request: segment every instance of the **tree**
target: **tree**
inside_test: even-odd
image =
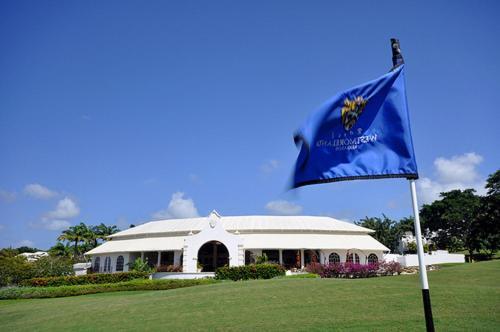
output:
[[[375,217],[366,217],[358,222],[356,222],[357,225],[374,230],[376,232],[370,235],[372,236],[387,247],[393,252],[396,251],[397,247],[398,238],[395,229],[395,225],[398,223],[384,215],[383,214],[383,218]]]
[[[485,187],[487,190],[487,195],[481,198],[481,208],[478,217],[478,226],[475,231],[477,242],[476,244],[478,249],[486,251],[491,257],[500,247],[500,170],[498,170],[489,176]]]
[[[426,230],[435,234],[432,239],[439,248],[446,248],[452,252],[467,249],[471,258],[477,247],[477,230],[479,225],[477,216],[481,208],[481,198],[475,194],[474,189],[468,189],[464,190],[454,190],[440,194],[441,199],[429,204],[424,205],[420,212],[424,227]]]
[[[56,257],[70,257],[72,252],[72,249],[69,244],[65,244],[61,242],[57,242],[56,245],[55,245],[48,250],[49,255]]]
[[[73,250],[73,256],[75,260],[80,257],[79,243],[85,240],[89,235],[89,228],[82,222],[78,225],[69,227],[68,229],[63,231],[61,235],[58,238],[59,241],[66,241],[74,243]]]

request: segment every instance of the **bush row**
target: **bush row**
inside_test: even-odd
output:
[[[77,285],[53,287],[15,287],[0,289],[0,300],[13,299],[44,298],[49,298],[73,296],[109,292],[143,290],[163,290],[209,284],[215,283],[215,279],[169,280],[142,280],[138,279],[136,280],[116,283],[102,284],[97,284]]]
[[[257,264],[241,266],[233,267],[222,267],[217,269],[215,274],[215,278],[221,280],[233,280],[264,279],[270,279],[276,277],[285,275],[285,269],[281,266],[277,264]]]
[[[134,271],[132,272],[124,272],[109,274],[90,274],[78,276],[46,277],[48,278],[34,278],[22,281],[20,285],[25,286],[34,287],[61,286],[75,285],[96,284],[115,283],[133,280],[136,279],[145,279],[149,278],[149,274],[144,272],[138,272]]]
[[[9,257],[11,256],[0,257],[0,287],[11,285],[17,285],[25,280],[37,277],[49,277],[65,275],[73,275],[73,269],[71,260],[60,257],[43,257],[34,262],[28,262],[25,257],[19,256]]]
[[[314,263],[310,264],[305,268],[308,272],[317,274],[324,278],[364,278],[400,274],[402,269],[398,262],[391,262],[373,263],[365,264],[351,263],[345,262],[347,263],[340,263],[324,264]]]

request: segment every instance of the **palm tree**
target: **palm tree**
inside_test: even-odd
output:
[[[71,255],[71,249],[69,245],[67,243],[66,245],[61,242],[57,242],[56,245],[55,245],[49,249],[49,254],[53,256],[64,257],[70,257]]]
[[[59,241],[66,241],[74,243],[74,256],[75,260],[80,255],[78,245],[80,242],[85,240],[89,233],[89,229],[85,224],[81,222],[80,224],[75,226],[70,226],[66,231],[65,229],[58,238]]]
[[[100,225],[93,227],[94,231],[97,235],[96,242],[95,242],[97,246],[97,239],[100,239],[104,241],[106,240],[107,236],[111,235],[119,231],[119,230],[116,225],[106,226],[105,224],[101,223]]]

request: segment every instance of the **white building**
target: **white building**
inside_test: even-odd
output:
[[[128,264],[140,257],[153,266],[164,267],[169,265],[182,266],[183,273],[212,272],[217,268],[225,265],[236,266],[253,263],[257,257],[266,254],[270,260],[283,265],[288,269],[302,268],[311,262],[339,262],[352,261],[362,263],[381,260],[383,256],[389,249],[369,235],[374,231],[353,224],[328,217],[296,216],[238,216],[222,217],[214,210],[208,217],[153,221],[110,235],[108,241],[86,253],[92,260],[92,266],[95,271],[108,273],[120,271],[128,271]]]
[[[36,261],[41,258],[49,256],[48,252],[42,251],[36,251],[38,252],[31,253],[27,252],[19,254],[18,256],[21,256],[26,258],[28,262],[32,262]]]

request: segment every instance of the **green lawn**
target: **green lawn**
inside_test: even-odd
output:
[[[13,300],[0,301],[0,331],[32,330],[48,331],[59,330],[159,330],[182,331],[222,330],[237,331],[293,331],[349,330],[364,331],[401,331],[424,330],[424,320],[418,276],[386,277],[356,280],[324,279],[281,279],[223,283],[162,291],[143,291],[110,293],[53,299]],[[435,321],[437,331],[500,331],[500,260],[486,262],[448,266],[429,274]]]

